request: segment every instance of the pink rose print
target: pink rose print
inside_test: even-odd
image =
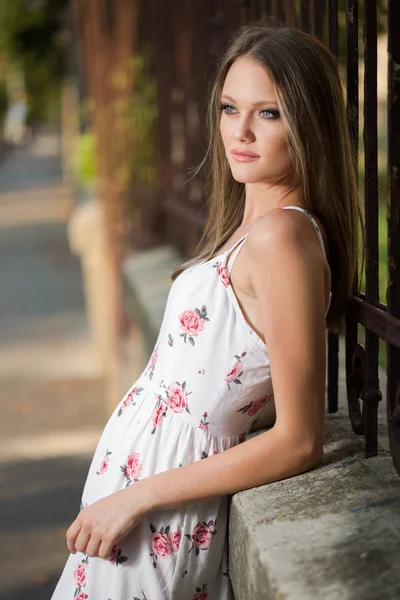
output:
[[[169,535],[170,543],[173,553],[174,552],[178,551],[180,545],[182,534],[182,533],[179,529],[178,531],[170,533]]]
[[[259,399],[251,402],[248,404],[240,408],[237,412],[241,412],[243,414],[247,413],[249,416],[253,416],[257,414],[266,403],[270,401],[273,396],[273,394],[268,394],[270,395],[266,395]]]
[[[148,368],[147,366],[146,373],[149,372],[149,379],[151,380],[153,376],[156,363],[158,359],[158,345],[154,350],[150,358]]]
[[[109,460],[107,456],[106,455],[102,462],[101,460],[100,467],[100,471],[95,472],[100,475],[101,474],[105,473],[107,471],[108,467]]]
[[[193,595],[193,600],[208,600],[207,582],[205,585],[204,583],[200,589],[200,587],[196,587],[196,592],[194,596]]]
[[[253,416],[265,405],[269,398],[265,397],[255,401],[254,401],[248,411],[248,415]]]
[[[224,262],[218,262],[214,265],[212,266],[216,266],[216,270],[219,277],[225,287],[229,287],[230,283],[229,276],[227,271],[226,262],[222,261]]]
[[[166,415],[167,406],[164,406],[162,402],[158,403],[157,404],[152,417],[153,425],[153,430],[150,432],[153,434],[155,433],[156,429],[159,425],[161,423],[162,417]]]
[[[203,305],[200,311],[197,307],[194,311],[189,309],[182,312],[179,317],[180,326],[184,333],[181,333],[180,336],[184,338],[185,344],[188,338],[192,346],[196,344],[193,336],[197,337],[199,332],[203,330],[205,321],[209,321],[209,318],[207,316],[207,310],[205,305]]]
[[[75,580],[78,587],[79,586],[80,587],[84,585],[86,580],[86,564],[82,562],[80,562],[77,567],[74,573]]]
[[[86,593],[82,592],[80,592],[75,598],[74,600],[85,600],[89,597],[88,596]]]
[[[158,358],[158,347],[156,347],[151,356],[150,361],[150,366],[152,369],[155,365]]]
[[[225,380],[227,383],[229,390],[230,388],[230,383],[241,384],[239,377],[243,374],[243,365],[241,360],[247,353],[243,351],[241,355],[235,355],[236,361],[231,371],[225,376]]]
[[[131,405],[133,406],[137,403],[134,400],[134,395],[138,395],[142,392],[144,388],[143,387],[135,386],[124,398],[121,403],[119,410],[118,409],[117,417],[119,417],[126,408]]]
[[[180,413],[186,410],[190,415],[190,411],[188,408],[187,397],[191,392],[186,392],[186,380],[181,385],[178,381],[170,385],[167,392],[168,398],[168,405],[174,413]]]
[[[192,546],[189,551],[190,552],[194,547],[196,556],[200,553],[200,550],[207,550],[211,544],[212,536],[216,534],[215,525],[216,524],[214,520],[210,520],[208,523],[204,522],[199,522],[194,528],[191,534],[185,534],[185,536],[192,542]]]
[[[169,537],[165,534],[161,534],[157,532],[151,535],[150,544],[150,548],[153,554],[160,557],[165,557],[172,553]]]
[[[100,470],[95,472],[99,475],[103,474],[107,471],[110,459],[109,460],[109,456],[113,453],[107,449],[103,459],[100,464]]]
[[[158,558],[166,558],[166,557],[179,549],[181,537],[181,533],[179,530],[170,534],[170,526],[165,527],[161,527],[160,531],[157,531],[155,527],[151,522],[149,524],[151,530],[150,541],[150,554],[153,558],[153,567],[156,568]]]
[[[164,418],[169,407],[174,413],[182,413],[184,410],[191,414],[188,406],[188,396],[193,392],[186,392],[186,380],[182,384],[176,381],[167,387],[161,379],[160,386],[165,388],[165,398],[160,394],[156,394],[157,400],[152,419],[153,423],[153,428],[151,433],[154,434],[162,419],[163,416]]]
[[[201,429],[208,431],[208,428],[209,422],[206,421],[207,416],[207,412],[204,412],[203,415],[203,417],[200,422],[199,427]]]
[[[84,600],[87,596],[84,592],[83,589],[86,583],[86,573],[87,565],[89,561],[88,555],[85,554],[83,559],[79,563],[74,573],[75,583],[76,581],[76,586],[74,596],[75,599],[80,597]]]
[[[122,551],[118,547],[118,543],[117,543],[113,545],[111,552],[111,556],[109,560],[111,562],[115,562],[116,566],[117,566],[122,563],[127,561],[127,557],[122,555]]]
[[[139,463],[140,453],[133,453],[128,456],[127,464],[121,465],[120,468],[122,472],[126,479],[126,488],[133,482],[138,481],[142,467]]]

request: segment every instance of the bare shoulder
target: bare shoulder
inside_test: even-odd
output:
[[[310,229],[304,226],[309,218],[299,211],[291,210],[285,210],[281,208],[277,208],[268,212],[268,214],[260,218],[256,221],[249,234],[249,238],[248,243],[254,247],[262,247],[272,240],[276,242],[281,240],[289,243],[304,242],[309,240],[313,242],[317,240],[313,231],[313,226],[310,221]],[[313,246],[318,247],[318,244],[313,244],[309,247]]]
[[[301,276],[299,269],[300,264],[308,271],[317,271],[327,284],[326,289],[330,290],[330,271],[328,262],[322,251],[319,241],[314,228],[308,217],[299,211],[278,208],[270,211],[266,215],[255,222],[249,234],[246,242],[249,265],[248,279],[250,287],[254,290],[251,279],[251,274],[254,269],[265,270],[268,261],[272,261],[275,265],[285,269],[286,276],[294,270]],[[323,230],[322,235],[326,237]]]
[[[281,252],[285,248],[289,254],[299,250],[305,258],[313,262],[319,263],[321,267],[325,259],[322,253],[313,225],[310,222],[310,228],[305,226],[304,215],[298,211],[277,208],[272,210],[266,215],[258,220],[253,226],[248,236],[246,244],[248,246],[250,258],[256,261],[261,261],[267,259],[272,252],[274,260],[277,258],[276,254],[278,247]]]

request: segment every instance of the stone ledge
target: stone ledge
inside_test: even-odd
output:
[[[400,480],[392,464],[387,436],[385,397],[380,404],[378,425],[379,437],[379,456],[368,459],[364,458],[364,438],[352,433],[345,398],[344,363],[344,340],[340,339],[339,355],[339,386],[340,408],[338,413],[326,414],[325,459],[321,466],[307,473],[232,495],[229,530],[230,574],[236,600],[322,600],[375,600],[400,598]],[[148,355],[153,350],[159,331],[171,282],[170,274],[182,258],[172,246],[163,246],[152,250],[137,252],[123,264],[123,285],[127,310],[141,331]],[[381,390],[386,390],[386,372],[379,370]],[[260,435],[265,429],[248,436]]]
[[[324,460],[322,465],[304,474],[241,492],[232,496],[229,531],[230,557],[230,573],[236,600],[254,599],[307,600],[375,600],[400,598],[400,479],[393,465],[387,435],[385,397],[379,405],[378,424],[378,456],[366,459],[364,455],[364,438],[353,433],[347,411],[344,381],[344,340],[340,338],[339,357],[339,412],[326,415]],[[381,368],[379,372],[381,390],[386,390],[386,374]],[[258,435],[261,431],[248,436]]]
[[[170,288],[172,284],[171,272],[183,259],[173,245],[163,245],[149,250],[139,251],[124,261],[122,268],[122,282],[124,298],[124,303],[130,317],[142,332],[147,354],[151,354],[156,342],[161,324]]]

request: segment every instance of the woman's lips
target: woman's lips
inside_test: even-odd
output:
[[[259,156],[253,153],[249,152],[242,152],[233,150],[232,152],[231,150],[231,154],[236,161],[239,162],[251,162],[256,160],[260,157]]]

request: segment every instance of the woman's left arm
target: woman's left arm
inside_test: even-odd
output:
[[[213,497],[226,495],[297,475],[317,465],[322,460],[311,448],[300,447],[296,440],[291,440],[273,428],[223,452],[184,466],[163,472],[135,483],[126,490],[128,494],[141,499],[145,513],[155,510],[173,509],[194,502],[198,502]]]

